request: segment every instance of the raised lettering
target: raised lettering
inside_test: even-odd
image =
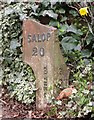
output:
[[[45,66],[44,69],[44,74],[47,74],[48,73],[47,68],[47,66]]]
[[[32,42],[37,42],[35,33],[32,37]]]
[[[47,40],[48,41],[51,36],[51,34],[49,33],[45,33],[47,34],[44,33],[43,34],[39,34],[35,35],[37,34],[30,35],[32,34],[28,34],[28,40],[29,44],[31,42],[43,42]]]
[[[47,36],[47,42],[51,36],[51,35],[48,31]]]
[[[46,39],[46,37],[44,33],[41,35],[42,42],[43,40],[43,43]]]
[[[39,52],[41,57],[45,56],[44,55],[44,48],[40,48],[40,51]]]
[[[27,38],[28,37],[27,39],[30,44],[31,40],[31,34],[28,34]]]
[[[32,56],[37,56],[37,52],[38,54],[37,50],[38,51],[37,48],[38,47],[34,47],[32,51]]]
[[[41,42],[41,35],[39,34],[37,34],[37,41],[40,42]]]

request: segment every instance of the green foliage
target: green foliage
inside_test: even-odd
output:
[[[1,52],[2,57],[0,57],[2,62],[2,68],[0,71],[1,75],[0,79],[1,77],[0,83],[7,86],[9,93],[11,97],[15,97],[18,101],[22,101],[24,103],[28,104],[32,102],[34,102],[35,94],[35,79],[31,68],[22,61],[22,17],[23,13],[21,13],[21,8],[22,10],[23,6],[20,8],[18,7],[24,4],[17,3],[16,4],[10,5],[5,4],[5,6],[2,10],[2,26],[1,24],[2,30],[2,38],[0,41],[2,44],[1,48],[2,52]],[[3,5],[2,6],[3,8]]]
[[[47,115],[50,117],[52,117],[57,115],[57,107],[55,106],[53,106],[48,110]]]
[[[87,83],[90,82],[94,81],[94,75],[92,66],[94,65],[93,60],[94,62],[94,18],[93,20],[94,12],[94,2],[86,4],[86,6],[89,6],[89,11],[88,16],[80,16],[78,12],[79,11],[79,7],[77,6],[84,7],[79,3],[64,3],[63,4],[61,0],[54,0],[54,2],[52,2],[48,0],[42,0],[44,1],[40,3],[32,2],[23,3],[21,2],[15,2],[15,0],[8,0],[7,3],[3,3],[2,6],[3,9],[0,12],[0,27],[1,25],[0,34],[0,67],[1,65],[0,72],[0,84],[6,85],[9,91],[11,97],[14,96],[17,100],[27,104],[33,102],[34,102],[35,93],[34,92],[36,91],[35,86],[35,79],[31,68],[22,61],[22,23],[23,19],[27,19],[32,18],[37,20],[44,24],[50,25],[56,27],[58,32],[59,40],[60,40],[63,52],[66,59],[66,62],[70,68],[71,72],[70,77],[70,83],[74,83],[77,88],[77,93],[72,96],[71,97],[69,101],[65,104],[66,108],[66,109],[61,108],[63,109],[59,112],[59,117],[64,117],[62,116],[70,117],[74,117],[78,116],[79,117],[85,115],[94,110],[91,105],[93,98],[94,100],[93,95],[92,93],[94,92],[93,88],[91,94],[90,92],[87,88]],[[56,107],[51,109],[48,113],[49,116],[57,114],[57,108]],[[56,102],[55,105],[57,106],[61,105],[61,102]]]
[[[92,112],[92,107],[93,107],[92,105],[93,101],[91,93],[89,88],[88,87],[89,83],[90,84],[92,80],[92,68],[91,64],[93,63],[87,65],[86,66],[82,60],[79,63],[78,67],[77,65],[77,71],[78,72],[74,73],[74,81],[73,81],[76,87],[77,91],[77,93],[72,95],[70,98],[70,100],[69,100],[67,105],[66,106],[67,115],[73,117],[73,116],[82,117],[84,115],[86,115],[90,112]],[[94,91],[94,90],[92,87],[91,89]],[[70,108],[71,106],[71,110]]]
[[[58,118],[66,117],[69,118],[82,117],[86,115],[89,115],[87,114],[94,111],[93,100],[93,95],[92,97],[94,89],[92,86],[89,90],[89,87],[88,87],[92,80],[92,75],[93,77],[92,71],[93,67],[92,69],[92,63],[90,63],[86,65],[82,59],[80,59],[79,65],[78,65],[73,77],[73,82],[75,87],[77,91],[76,92],[74,91],[73,93],[66,102],[64,105],[64,100],[62,101],[55,101],[54,103],[57,107],[59,110],[58,114]],[[62,110],[60,110],[60,109],[62,106]],[[65,107],[63,109],[62,105],[63,106]]]

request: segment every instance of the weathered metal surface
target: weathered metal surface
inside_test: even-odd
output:
[[[33,20],[24,20],[23,23],[23,58],[24,62],[25,62],[31,66],[34,72],[36,79],[36,89],[37,87],[36,96],[36,107],[37,109],[41,109],[43,110],[45,106],[57,92],[55,85],[58,81],[62,81],[63,85],[67,85],[68,83],[68,73],[69,73],[66,66],[62,55],[60,50],[59,43],[57,35],[57,31],[56,28],[51,27],[43,25]]]

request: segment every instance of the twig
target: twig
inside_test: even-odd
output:
[[[83,41],[85,41],[88,36],[89,32],[88,30],[85,36],[82,40]]]
[[[6,102],[1,99],[0,98],[0,102],[5,103],[3,104],[8,104]]]

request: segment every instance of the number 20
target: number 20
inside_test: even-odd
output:
[[[32,51],[32,56],[37,56],[39,54],[42,58],[44,55],[44,48],[39,48],[39,49],[36,47],[34,47]]]

